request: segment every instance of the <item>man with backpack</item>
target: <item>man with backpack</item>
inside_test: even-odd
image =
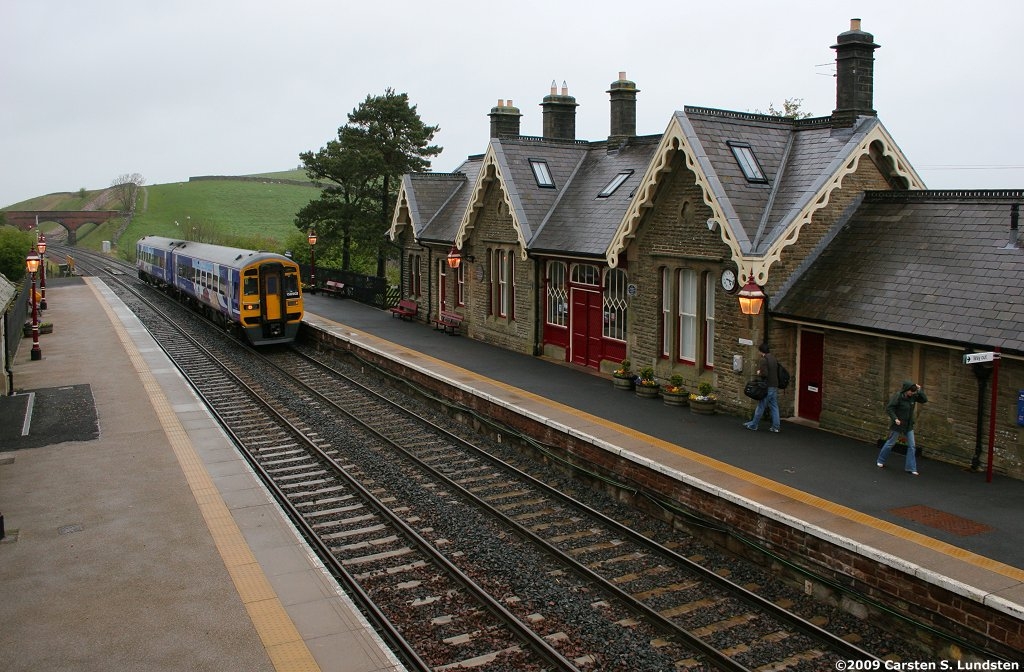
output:
[[[767,395],[759,401],[751,421],[743,424],[746,429],[756,431],[766,408],[770,410],[771,424],[770,431],[776,433],[780,432],[780,416],[778,402],[778,390],[780,386],[780,365],[775,356],[770,353],[768,342],[764,342],[758,347],[762,355],[758,365],[757,374],[767,382]],[[786,375],[788,384],[788,372]]]

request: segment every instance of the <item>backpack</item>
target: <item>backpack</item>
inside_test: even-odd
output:
[[[783,389],[787,388],[791,380],[791,376],[787,369],[785,369],[781,363],[778,363],[777,367],[778,389]]]

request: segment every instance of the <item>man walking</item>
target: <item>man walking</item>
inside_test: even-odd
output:
[[[886,410],[891,422],[889,436],[882,446],[876,461],[876,465],[879,469],[884,467],[892,449],[901,435],[906,436],[907,450],[905,464],[905,471],[915,476],[919,475],[916,462],[916,450],[914,434],[914,428],[916,403],[927,403],[927,398],[923,391],[922,387],[909,380],[902,383],[901,390],[893,395],[887,405]]]
[[[757,371],[757,375],[765,379],[767,383],[767,395],[759,401],[751,421],[743,424],[747,429],[756,431],[766,408],[770,410],[771,424],[770,431],[776,433],[780,432],[780,416],[778,402],[778,388],[779,384],[778,375],[779,368],[777,359],[771,354],[768,342],[762,342],[758,349],[762,354]]]

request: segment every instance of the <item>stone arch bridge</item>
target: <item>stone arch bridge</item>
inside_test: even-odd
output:
[[[92,223],[97,225],[123,215],[118,210],[72,211],[62,211],[48,210],[46,211],[3,211],[6,223],[17,227],[22,230],[29,231],[37,227],[40,222],[56,222],[68,231],[68,245],[74,245],[77,241],[77,229],[86,224]]]

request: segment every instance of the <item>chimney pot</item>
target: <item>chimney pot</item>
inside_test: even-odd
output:
[[[619,71],[617,81],[612,82],[607,92],[610,96],[610,132],[608,140],[610,146],[617,146],[627,139],[636,135],[636,98],[638,91],[634,82],[627,80],[625,71]]]
[[[563,80],[561,95],[558,95],[556,82],[553,81],[550,95],[545,97],[541,105],[543,112],[543,137],[547,139],[568,140],[575,140],[575,109],[578,105],[573,97],[568,95],[568,86]]]
[[[873,88],[874,50],[880,47],[874,41],[873,35],[862,31],[860,19],[851,19],[851,30],[840,34],[832,47],[836,52],[836,107],[832,115],[832,124],[836,127],[846,127],[853,126],[859,116],[878,116],[873,107]]]

